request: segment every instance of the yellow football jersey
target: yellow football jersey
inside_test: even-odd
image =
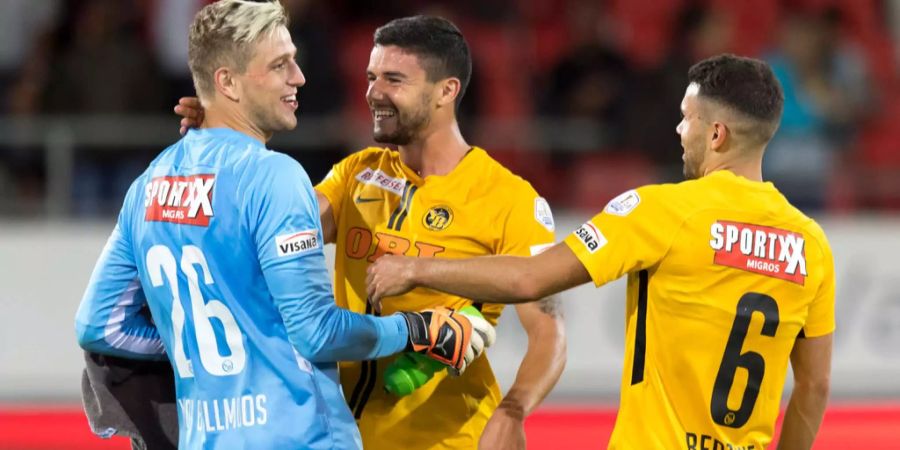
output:
[[[620,403],[616,424],[609,445],[609,449],[763,449],[771,441],[782,395],[790,354],[797,336],[816,337],[833,332],[835,283],[832,254],[823,231],[815,222],[790,205],[771,183],[753,182],[727,171],[718,171],[699,179],[676,184],[647,186],[627,192],[612,200],[603,211],[565,239],[598,286],[627,274],[626,347]]]
[[[503,167],[480,148],[473,148],[448,175],[422,178],[400,161],[398,152],[380,148],[369,148],[342,159],[316,188],[331,203],[336,225],[335,298],[338,305],[357,312],[372,313],[366,301],[366,270],[369,264],[386,253],[423,257],[458,258],[496,254],[529,255],[554,242],[553,219],[548,205],[527,182]],[[401,398],[385,391],[382,374],[393,358],[372,361],[340,363],[340,373],[346,399],[359,425],[365,449],[446,449],[475,448],[484,426],[500,400],[500,391],[487,359],[483,357],[475,361],[461,377],[450,377],[444,370],[412,394]],[[383,300],[383,315],[402,310],[420,310],[441,305],[457,309],[470,305],[471,300],[420,288],[403,296]],[[485,304],[480,307],[485,317],[496,326],[503,305]]]

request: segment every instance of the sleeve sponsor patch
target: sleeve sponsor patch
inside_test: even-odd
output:
[[[587,249],[592,254],[607,244],[607,240],[604,235],[600,232],[592,222],[587,222],[574,232],[574,233]]]
[[[535,199],[535,219],[549,231],[553,232],[555,229],[555,225],[551,210],[546,200],[540,196]]]
[[[542,244],[530,246],[530,252],[531,256],[533,256],[539,254],[543,252],[554,245],[553,243],[545,243],[547,244]]]
[[[288,234],[280,235],[275,238],[277,250],[277,255],[280,257],[290,256],[307,253],[313,250],[321,248],[320,242],[317,229],[311,229]]]
[[[632,212],[639,204],[641,200],[639,194],[634,190],[630,190],[623,193],[611,200],[605,207],[604,211],[610,214],[621,216],[626,216]]]
[[[330,169],[328,173],[323,177],[322,182],[323,182],[329,179],[334,176],[334,168]]]

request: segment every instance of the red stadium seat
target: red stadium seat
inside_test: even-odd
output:
[[[364,96],[367,86],[365,70],[373,44],[373,34],[378,25],[374,23],[358,23],[354,24],[347,24],[341,31],[338,46],[338,65],[347,91],[345,107],[345,111],[355,119],[368,120],[370,115]]]
[[[684,0],[613,0],[610,4],[610,13],[613,17],[613,23],[620,25],[620,33],[619,37],[622,47],[633,62],[642,67],[650,67],[657,66],[665,57],[672,39],[671,35],[679,12],[683,6]]]
[[[500,148],[489,148],[487,153],[515,174],[523,178],[530,183],[541,196],[546,198],[550,201],[551,207],[559,208],[558,201],[565,201],[560,196],[565,194],[558,184],[561,177],[561,172],[554,168],[548,153],[536,151],[528,151]]]
[[[624,191],[648,184],[658,182],[658,175],[656,167],[643,156],[633,151],[594,153],[581,155],[570,164],[567,179],[567,206],[592,213],[597,213],[613,198]]]
[[[479,97],[479,110],[482,116],[490,118],[516,118],[526,116],[531,113],[531,102],[525,98],[529,89],[530,75],[521,41],[525,32],[512,27],[499,24],[483,24],[475,22],[458,23],[468,41],[472,54],[474,69],[473,75],[477,77]]]
[[[761,55],[773,45],[773,39],[777,38],[779,23],[779,5],[777,0],[713,0],[709,2],[711,8],[718,8],[724,12],[731,18],[734,29],[731,35],[733,41],[731,45],[734,52],[741,55],[756,56]]]
[[[900,89],[892,94],[885,96],[882,104],[885,110],[878,118],[863,131],[854,154],[860,165],[858,172],[856,188],[861,206],[882,209],[900,210],[900,129],[897,125],[900,121]]]

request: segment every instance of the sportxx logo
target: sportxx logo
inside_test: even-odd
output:
[[[210,218],[214,215],[211,204],[212,198],[212,191],[215,179],[215,174],[201,174],[184,176],[166,176],[153,178],[145,187],[145,221],[154,221],[203,226],[208,226]]]
[[[446,229],[452,223],[453,217],[452,210],[446,206],[436,206],[429,209],[423,217],[423,225],[428,229],[435,231],[440,231]]]
[[[805,255],[805,240],[801,234],[786,230],[770,227],[744,223],[725,221],[717,221],[711,225],[711,235],[710,246],[715,250],[714,263],[792,282],[803,285],[807,274]]]

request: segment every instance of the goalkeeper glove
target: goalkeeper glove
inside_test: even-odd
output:
[[[453,375],[458,375],[465,371],[469,364],[494,342],[496,335],[495,329],[483,318],[470,316],[442,307],[416,312],[400,312],[406,320],[410,332],[406,350],[419,353],[447,365]]]

